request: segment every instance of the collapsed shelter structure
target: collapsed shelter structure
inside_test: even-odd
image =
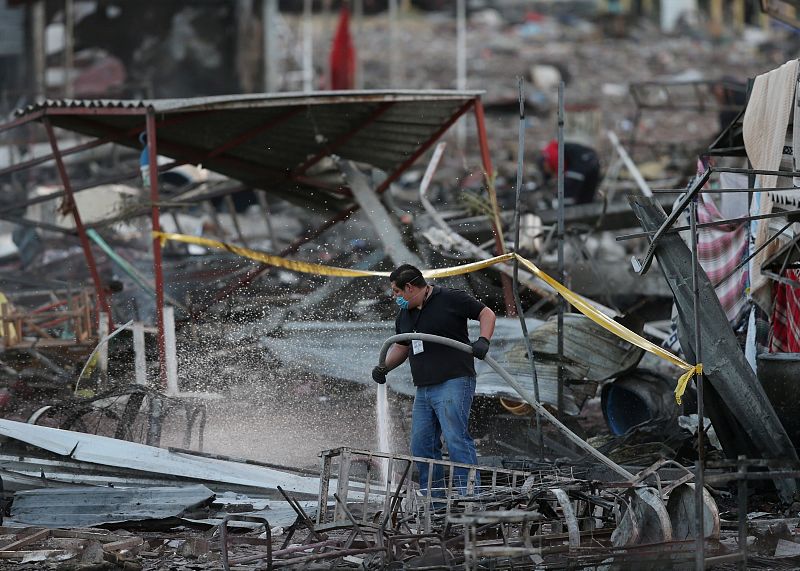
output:
[[[798,61],[751,80],[741,107],[715,98],[711,82],[646,82],[630,86],[637,111],[628,140],[606,133],[614,153],[595,203],[566,207],[523,179],[525,99],[519,82],[520,159],[513,207],[501,207],[480,91],[344,91],[142,100],[45,100],[20,109],[0,133],[20,133],[0,170],[7,199],[0,196],[0,218],[15,225],[0,302],[0,366],[19,392],[37,385],[49,396],[18,420],[0,419],[0,479],[9,498],[0,557],[26,563],[67,561],[144,568],[181,564],[210,568],[608,568],[794,565],[799,557],[797,493],[799,436],[793,387],[800,354],[797,225]],[[475,466],[351,446],[322,450],[318,470],[208,451],[208,408],[231,387],[195,382],[182,369],[180,353],[208,351],[197,339],[211,335],[224,362],[244,361],[248,350],[264,354],[265,369],[290,363],[334,380],[361,383],[369,366],[382,362],[394,331],[376,278],[405,260],[483,296],[501,316],[489,358],[477,365],[476,418],[486,452]],[[731,122],[683,173],[647,178],[637,167],[636,134],[644,112],[680,109],[736,112]],[[473,120],[481,172],[453,176],[441,162],[449,128]],[[415,481],[414,465],[439,465],[449,476],[444,490]],[[400,409],[414,390],[407,373],[387,383]],[[563,146],[564,88],[559,95],[559,135]],[[455,469],[469,473],[463,490],[453,483]],[[326,232],[346,222],[351,230],[332,237]],[[432,150],[426,171],[411,168]],[[432,183],[438,168],[446,171],[444,183]],[[595,435],[592,416],[606,425]],[[643,231],[617,235],[637,224]]]

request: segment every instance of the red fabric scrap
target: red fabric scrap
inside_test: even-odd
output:
[[[776,283],[774,287],[774,307],[771,322],[772,326],[769,343],[769,349],[771,353],[782,352],[796,353],[800,351],[800,287],[796,287],[783,283]],[[788,279],[800,283],[800,270],[787,270],[783,275]]]

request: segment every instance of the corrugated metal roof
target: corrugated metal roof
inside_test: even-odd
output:
[[[301,165],[319,153],[333,153],[344,159],[366,163],[390,173],[396,170],[470,102],[480,97],[478,91],[359,91],[238,95],[183,99],[143,100],[46,100],[17,111],[19,116],[41,113],[48,116],[55,126],[90,136],[111,138],[121,145],[140,149],[139,134],[145,129],[144,112],[153,108],[158,122],[158,154],[196,163],[246,183],[311,206],[339,210],[342,200],[340,195],[315,188],[312,175],[302,172]],[[201,158],[238,138],[246,140],[210,158]]]
[[[113,99],[49,99],[38,102],[17,110],[16,115],[21,116],[43,109],[78,109],[82,108],[101,109],[146,109],[151,107],[157,112],[184,112],[206,110],[240,109],[272,107],[283,107],[289,105],[327,105],[336,103],[434,101],[458,100],[463,101],[480,96],[484,91],[430,90],[363,90],[359,91],[344,91],[294,92],[244,94],[172,99],[143,99],[139,100]]]
[[[194,510],[205,505],[209,505],[215,496],[211,490],[201,484],[178,487],[117,488],[103,487],[73,487],[20,491],[15,494],[11,516],[15,522],[31,525],[50,527],[82,527],[106,524],[150,520],[161,520],[189,515],[198,517]]]
[[[0,436],[20,441],[75,461],[139,471],[145,473],[181,478],[206,483],[213,488],[217,483],[244,486],[265,491],[274,490],[279,486],[294,493],[315,496],[319,490],[319,478],[313,478],[271,468],[174,452],[152,446],[111,438],[0,419]],[[5,447],[4,443],[0,442],[0,447]]]

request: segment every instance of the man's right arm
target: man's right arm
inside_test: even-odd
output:
[[[395,342],[390,348],[387,353],[385,364],[387,371],[390,371],[402,364],[407,359],[409,351],[409,345],[401,345]]]
[[[376,366],[372,372],[372,378],[376,383],[383,384],[386,382],[386,374],[403,363],[407,358],[409,350],[409,346],[395,343],[389,349],[383,366]]]

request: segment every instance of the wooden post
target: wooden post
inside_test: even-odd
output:
[[[135,383],[143,386],[147,384],[146,369],[147,365],[146,360],[146,352],[144,330],[144,323],[137,321],[133,323],[133,340],[135,359]]]
[[[83,338],[88,338],[92,336],[93,327],[93,323],[91,315],[91,299],[89,293],[85,290],[83,290],[80,295],[82,300],[83,320]]]
[[[166,350],[167,395],[177,395],[179,391],[178,385],[177,366],[176,341],[175,330],[174,311],[174,307],[170,306],[164,306],[164,331]]]
[[[100,344],[100,348],[98,354],[99,386],[107,388],[108,358],[108,342],[105,340],[109,333],[108,320],[106,314],[100,311],[98,331],[98,341]]]

